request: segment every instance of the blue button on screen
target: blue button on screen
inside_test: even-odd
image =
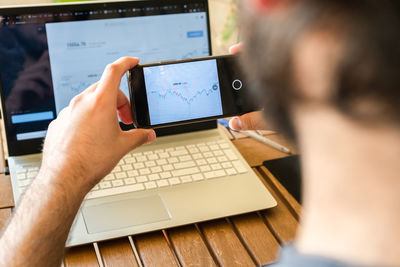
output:
[[[192,38],[203,37],[204,33],[203,35],[203,31],[191,31],[187,32],[187,38]]]

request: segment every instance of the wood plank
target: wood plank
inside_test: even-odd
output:
[[[278,253],[280,246],[278,242],[274,236],[265,224],[263,220],[259,217],[257,213],[248,214],[232,217],[230,219],[235,228],[236,228],[242,239],[251,252],[253,257],[256,261],[258,265],[263,265],[271,263],[276,261]]]
[[[140,257],[142,261],[144,266],[178,266],[176,259],[164,236],[162,232],[158,231],[156,232],[134,236],[133,238]]]
[[[188,226],[184,226],[168,230],[168,235],[182,266],[216,266],[211,254],[209,252],[206,245],[203,240],[200,234],[197,230],[193,224]]]
[[[10,176],[2,174],[0,174],[0,208],[10,208],[14,207],[14,201],[13,196],[11,183]]]
[[[261,213],[265,219],[267,224],[272,232],[281,244],[285,244],[291,242],[295,238],[297,230],[298,224],[297,220],[288,207],[274,188],[270,186],[269,182],[265,181],[269,177],[264,177],[257,169],[253,169],[260,178],[263,183],[270,192],[272,196],[276,199],[277,203],[276,207],[263,211]]]
[[[219,265],[224,266],[255,266],[255,264],[248,253],[238,237],[230,225],[224,220],[217,220],[200,224],[199,226],[205,237],[209,245],[213,251],[216,256],[218,260]]]
[[[252,138],[243,138],[245,139],[232,140],[233,143],[243,156],[251,167],[261,166],[264,161],[274,159],[281,158],[289,155],[278,150],[256,140]],[[278,134],[274,134],[272,135],[268,135],[268,138],[279,143],[280,144],[290,149],[295,153],[295,148],[285,140],[282,135]]]
[[[270,182],[270,184],[281,197],[284,202],[285,202],[286,206],[288,206],[293,214],[296,218],[298,220],[299,220],[301,212],[301,206],[297,201],[277,179],[266,167],[262,166],[259,170],[261,174],[265,177],[268,177],[268,179],[264,179],[268,182]]]
[[[95,251],[93,245],[83,245],[85,246],[81,246],[70,248],[67,250],[66,255],[64,262],[64,263],[66,267],[73,266],[92,267],[99,266]]]
[[[117,240],[105,241],[98,244],[103,261],[104,266],[130,266],[134,267],[139,266],[131,246],[129,242],[128,238],[115,239]]]
[[[4,227],[8,219],[10,218],[12,210],[10,209],[12,208],[3,208],[5,209],[0,209],[0,230]]]

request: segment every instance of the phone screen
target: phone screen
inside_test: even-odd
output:
[[[221,116],[223,112],[221,97],[221,92],[216,58],[209,60],[148,67],[143,68],[144,78],[149,112],[150,122],[153,125],[164,124],[179,121],[185,121],[208,117]]]
[[[186,60],[182,61],[139,65],[130,70],[128,80],[130,88],[132,111],[136,127],[162,127],[170,125],[189,123],[202,120],[209,120],[237,115],[257,110],[258,108],[246,82],[236,63],[236,57],[230,55]]]

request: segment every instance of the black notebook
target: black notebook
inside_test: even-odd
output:
[[[301,204],[301,178],[300,159],[298,155],[293,155],[295,156],[290,156],[282,158],[270,160],[263,162],[263,164],[279,181],[297,201]]]

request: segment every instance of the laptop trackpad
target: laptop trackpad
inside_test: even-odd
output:
[[[145,197],[128,199],[106,203],[103,203],[99,205],[88,206],[82,207],[82,212],[88,233],[91,234],[124,228],[156,222],[167,220],[171,218],[165,205],[159,195]]]

